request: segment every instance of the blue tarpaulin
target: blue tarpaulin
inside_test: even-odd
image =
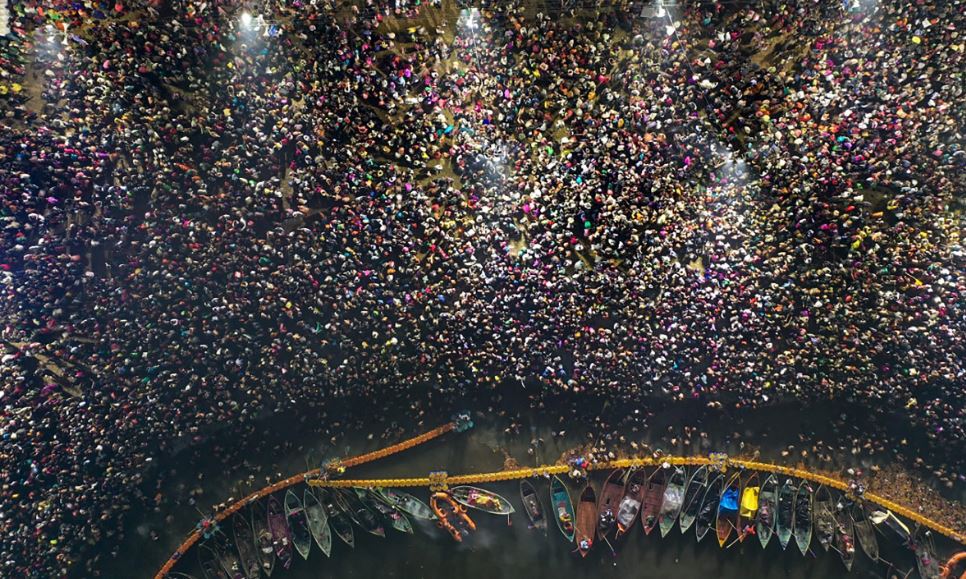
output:
[[[735,511],[738,509],[738,493],[737,489],[729,488],[724,492],[720,502],[721,509]]]

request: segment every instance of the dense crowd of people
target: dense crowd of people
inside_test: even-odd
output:
[[[347,6],[328,0],[250,5],[187,0],[173,3],[65,2],[53,24],[47,3],[15,3],[17,37],[4,42],[0,65],[0,279],[4,353],[0,367],[0,576],[59,577],[117,514],[149,463],[211,425],[253,420],[264,412],[356,394],[386,405],[418,391],[413,412],[424,412],[437,400],[525,390],[535,406],[559,393],[591,393],[638,405],[655,396],[746,409],[785,400],[849,399],[928,434],[948,480],[964,481],[966,331],[962,204],[966,158],[962,145],[964,46],[963,0],[687,2],[648,15],[608,10],[598,20],[547,16],[530,6],[496,1],[431,25],[389,31],[386,19],[455,13],[451,2],[369,1]]]

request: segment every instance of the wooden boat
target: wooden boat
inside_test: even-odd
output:
[[[878,561],[879,557],[879,548],[874,528],[863,506],[856,504],[852,506],[851,513],[856,536],[859,544],[868,557],[874,561]]]
[[[825,551],[828,551],[832,543],[835,532],[835,521],[832,510],[832,504],[833,500],[830,490],[823,485],[818,488],[814,495],[813,510],[813,516],[814,534],[819,543]]]
[[[224,570],[219,561],[216,551],[207,544],[202,544],[197,547],[199,565],[205,579],[233,579]]]
[[[276,558],[272,534],[268,522],[267,513],[264,506],[261,502],[255,501],[251,506],[251,523],[254,533],[254,539],[260,565],[261,571],[266,577],[271,577],[274,569]]]
[[[646,471],[642,468],[631,471],[625,488],[624,495],[619,504],[617,515],[617,530],[615,538],[619,538],[628,532],[632,528],[636,521],[644,500],[647,478]]]
[[[314,540],[322,552],[328,557],[331,555],[332,541],[332,533],[328,523],[328,517],[325,508],[313,492],[307,488],[304,492],[303,504],[308,522],[309,529]]]
[[[275,496],[271,495],[268,499],[267,506],[267,516],[268,526],[271,533],[276,556],[279,564],[282,568],[286,570],[290,568],[293,558],[294,549],[293,549],[291,533],[281,505]]]
[[[659,514],[659,525],[662,538],[666,536],[678,518],[682,508],[685,491],[685,487],[687,480],[687,474],[685,469],[677,466],[669,478],[662,500],[662,505]]]
[[[754,522],[760,502],[760,497],[759,474],[755,471],[741,484],[741,499],[739,505],[739,513],[737,530],[738,534],[738,541],[742,542],[755,531]]]
[[[724,547],[732,533],[738,531],[738,526],[741,492],[740,472],[735,472],[729,479],[722,492],[719,502],[715,521],[716,533],[720,548]]]
[[[889,529],[896,534],[900,542],[907,543],[911,542],[912,537],[912,533],[908,526],[904,523],[889,510],[875,510],[870,513],[869,518],[877,527]]]
[[[802,481],[796,494],[795,505],[795,510],[793,518],[793,535],[797,545],[803,556],[807,555],[813,532],[812,519],[812,503],[813,493],[807,481]]]
[[[718,474],[712,480],[705,489],[694,523],[698,543],[702,540],[715,521],[721,496],[725,482],[724,475]]]
[[[256,546],[255,538],[250,521],[243,513],[237,513],[232,518],[232,522],[234,542],[242,569],[244,575],[249,578],[257,578],[260,574],[261,564]]]
[[[335,501],[332,494],[323,489],[319,489],[318,497],[323,505],[327,514],[329,524],[336,536],[351,548],[354,548],[354,533],[351,518]]]
[[[648,479],[644,496],[643,505],[641,509],[641,519],[643,528],[645,535],[649,535],[652,530],[657,526],[667,484],[668,471],[663,468],[657,468]]]
[[[625,472],[621,469],[614,469],[605,481],[598,499],[597,522],[597,535],[603,539],[607,537],[616,528],[618,506],[624,494],[625,484]]]
[[[496,515],[510,515],[515,511],[510,502],[502,496],[487,490],[470,486],[458,486],[450,489],[449,492],[456,501],[465,506]]]
[[[475,523],[466,512],[466,507],[456,501],[448,492],[434,492],[430,499],[430,507],[437,519],[437,525],[442,529],[448,532],[455,541],[462,542],[463,538],[462,528],[467,529],[467,533],[476,529]]]
[[[773,475],[769,475],[761,487],[759,495],[759,507],[755,519],[755,532],[763,549],[765,549],[770,541],[775,531],[776,518],[778,507],[778,479]]]
[[[307,518],[301,500],[292,490],[287,490],[284,500],[284,511],[292,536],[292,542],[297,552],[301,555],[303,559],[307,559],[309,554],[312,540]]]
[[[779,492],[778,499],[778,508],[776,520],[776,534],[778,535],[779,543],[784,551],[791,540],[794,516],[796,488],[790,478],[782,486]]]
[[[245,576],[242,563],[237,554],[236,550],[228,539],[227,535],[219,534],[210,542],[216,554],[218,562],[225,573],[230,579],[243,579]]]
[[[571,497],[565,483],[557,476],[553,476],[550,485],[550,497],[552,509],[555,515],[556,522],[559,530],[566,539],[568,543],[573,543],[575,535],[575,512]]]
[[[374,512],[378,513],[389,525],[397,531],[409,534],[413,534],[413,528],[409,520],[402,512],[395,508],[378,499],[374,492],[356,486],[354,490],[361,501]]]
[[[376,536],[385,538],[385,530],[376,514],[358,499],[355,493],[347,491],[343,489],[335,489],[332,495],[337,504],[352,520],[357,525],[364,530]]]
[[[597,530],[597,503],[595,490],[592,485],[588,482],[581,493],[578,502],[575,535],[575,539],[577,543],[577,549],[582,557],[586,557],[594,543]]]
[[[522,503],[525,511],[533,527],[545,531],[547,527],[547,521],[535,487],[528,480],[520,480],[520,494]]]
[[[917,568],[921,579],[940,579],[941,575],[940,562],[936,557],[934,548],[929,539],[924,536],[918,536],[911,544],[916,557]]]
[[[852,519],[848,508],[840,502],[834,505],[835,513],[834,511],[835,528],[834,539],[835,547],[838,552],[847,570],[851,572],[855,559],[855,531]]]
[[[688,483],[685,491],[684,500],[679,518],[679,524],[682,534],[687,532],[693,523],[699,510],[709,479],[709,471],[707,466],[701,466],[698,470],[693,473]]]
[[[431,509],[426,503],[407,493],[387,488],[375,489],[376,494],[388,504],[417,519],[433,521],[436,517]]]

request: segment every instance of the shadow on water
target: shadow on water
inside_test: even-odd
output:
[[[486,486],[511,499],[518,509],[508,528],[506,518],[474,513],[479,530],[458,545],[432,526],[422,526],[412,537],[392,533],[387,540],[357,533],[355,550],[336,543],[330,560],[314,549],[308,561],[297,560],[290,571],[273,574],[284,579],[396,577],[408,579],[450,577],[480,578],[523,577],[530,579],[558,577],[705,577],[726,578],[888,577],[885,565],[874,566],[860,555],[852,575],[847,575],[837,555],[819,552],[805,560],[792,545],[783,553],[774,541],[764,553],[754,540],[722,552],[711,537],[696,545],[693,530],[683,537],[676,529],[663,541],[657,532],[646,538],[638,526],[618,548],[616,560],[601,543],[587,560],[577,560],[554,527],[546,535],[529,529],[519,501],[517,482]],[[189,451],[183,472],[175,472],[159,492],[162,498],[158,510],[133,510],[129,514],[118,556],[99,566],[105,577],[151,577],[198,519],[198,510],[186,501],[193,489],[199,509],[264,486],[266,477],[273,479],[305,470],[308,458],[354,455],[384,446],[375,423],[352,425],[334,445],[322,441],[320,421],[279,415],[262,421],[264,443],[246,452],[212,436],[211,440]],[[431,471],[445,469],[452,474],[499,471],[508,455],[524,466],[554,462],[565,452],[590,440],[588,422],[566,421],[567,436],[555,438],[558,420],[549,414],[520,416],[520,435],[507,434],[503,429],[507,420],[483,414],[476,416],[477,427],[469,433],[448,435],[391,458],[352,469],[352,478],[382,478],[424,476]],[[779,455],[788,444],[799,445],[798,433],[806,432],[825,440],[834,440],[835,428],[829,420],[814,420],[834,410],[817,405],[804,412],[796,405],[770,407],[767,412],[706,416],[687,408],[652,415],[638,423],[642,428],[633,436],[625,423],[619,431],[628,433],[625,448],[631,441],[676,454],[706,455],[711,449],[738,453],[735,431],[745,440],[759,445],[762,458],[788,464],[794,460]],[[664,437],[668,426],[700,423],[708,438],[693,437],[689,448],[680,440],[672,447]],[[906,570],[914,563],[910,554],[893,544],[883,555]],[[193,572],[200,578],[192,551],[178,570]],[[546,509],[548,483],[535,481]],[[532,439],[543,439],[536,456],[527,453]],[[593,475],[598,488],[606,473]],[[592,432],[597,436],[603,433],[596,425]],[[425,489],[414,492],[426,499]]]

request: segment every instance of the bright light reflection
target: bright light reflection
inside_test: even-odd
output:
[[[249,28],[252,23],[252,15],[248,11],[244,11],[241,16],[241,22],[244,27]]]

